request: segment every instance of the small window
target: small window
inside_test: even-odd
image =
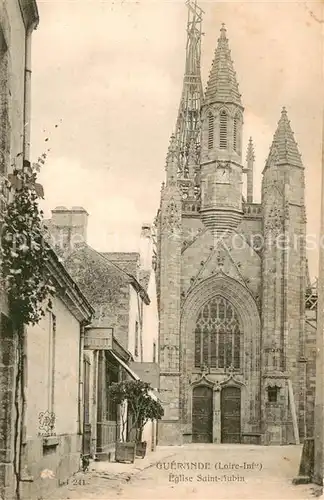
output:
[[[135,344],[134,355],[137,356],[138,356],[139,346],[139,334],[138,321],[136,321],[135,326]]]
[[[156,342],[153,342],[153,363],[156,363]]]
[[[108,362],[107,364],[106,362],[106,379],[107,385],[108,387],[112,385],[112,383],[117,383],[119,380],[119,374],[118,367],[116,370],[116,367],[112,365]],[[106,419],[109,421],[117,422],[117,404],[108,396],[106,399]]]
[[[214,142],[214,117],[212,113],[209,113],[208,118],[208,148],[209,150],[213,148]]]
[[[223,109],[220,114],[220,149],[227,149],[227,134],[228,136],[227,129],[227,125],[228,121],[227,118],[227,114]]]
[[[279,388],[276,386],[272,387],[268,387],[267,391],[268,393],[268,402],[275,403],[276,403],[278,399],[278,396]]]

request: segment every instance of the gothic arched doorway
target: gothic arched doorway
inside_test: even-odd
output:
[[[198,443],[212,443],[213,417],[213,392],[210,387],[201,385],[203,386],[198,386],[193,389],[192,406],[192,441]]]
[[[226,386],[221,391],[221,443],[240,443],[241,439],[241,388],[234,386]]]

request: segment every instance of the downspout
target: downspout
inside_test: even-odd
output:
[[[141,364],[144,360],[144,356],[143,339],[143,321],[144,303],[143,299],[141,299],[140,304],[140,342],[141,358]]]
[[[25,47],[25,59],[24,82],[24,99],[23,122],[23,156],[24,160],[30,160],[30,146],[31,124],[31,51],[32,33],[37,26],[37,21],[28,27],[26,32]]]
[[[38,22],[33,22],[26,28],[25,45],[24,84],[24,97],[23,120],[23,130],[22,134],[23,138],[23,160],[29,161],[30,157],[30,138],[31,100],[31,49],[32,33],[37,26]],[[23,324],[21,331],[22,365],[21,367],[22,375],[21,381],[23,386],[21,387],[22,395],[21,421],[20,432],[20,436],[19,471],[20,481],[29,480],[29,475],[27,471],[26,458],[26,450],[24,445],[27,445],[26,426],[26,413],[27,408],[26,397],[26,392],[28,376],[27,369],[27,347],[26,328]]]
[[[98,357],[99,351],[94,349],[93,356],[93,376],[92,409],[91,427],[92,443],[92,458],[96,460],[97,446],[97,422],[98,418],[97,409],[98,394],[97,390],[98,386]]]
[[[84,335],[85,325],[83,321],[80,325],[80,330],[79,353],[79,359],[78,390],[78,409],[77,432],[79,435],[83,435],[83,364],[84,342]]]
[[[143,300],[141,297],[139,292],[137,292],[137,301],[139,317],[139,332],[140,352],[140,362],[143,362]]]

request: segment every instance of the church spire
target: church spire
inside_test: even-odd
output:
[[[205,94],[205,103],[210,102],[220,102],[233,103],[242,106],[240,94],[236,75],[231,57],[231,53],[226,32],[226,28],[224,24],[221,25],[220,35],[214,57],[211,70],[209,77]]]
[[[187,169],[188,158],[190,142],[193,138],[198,142],[199,138],[200,122],[200,112],[203,95],[200,64],[201,52],[202,20],[203,10],[197,5],[197,1],[187,0],[186,4],[188,9],[187,34],[186,59],[182,93],[176,126],[176,137],[179,147],[179,176],[183,177],[184,173]]]
[[[253,203],[253,174],[255,157],[254,148],[253,144],[252,137],[250,137],[247,150],[246,161],[247,166],[245,170],[247,174],[247,202],[249,203]]]
[[[303,168],[303,166],[297,144],[294,138],[293,132],[291,128],[286,109],[287,108],[283,107],[280,120],[277,127],[266,163],[266,167],[271,167],[272,165],[285,164],[292,165]]]

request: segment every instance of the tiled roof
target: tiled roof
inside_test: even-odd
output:
[[[115,263],[120,268],[126,272],[131,274],[135,277],[137,277],[138,273],[139,257],[139,253],[135,252],[101,252],[102,256],[103,256],[110,261]]]
[[[284,107],[277,127],[266,163],[266,167],[273,165],[283,164],[294,165],[302,168],[303,166],[297,144],[294,138],[293,132],[291,128],[286,109]]]
[[[224,25],[222,25],[220,37],[215,52],[214,58],[205,93],[205,103],[210,102],[216,102],[233,103],[241,105],[241,94],[240,94],[236,75],[231,57],[231,52],[229,48],[228,40],[226,34],[226,29]]]
[[[109,302],[112,307],[119,305],[121,290],[123,286],[131,283],[131,278],[122,270],[99,253],[86,244],[82,244],[75,248],[67,257],[64,264],[68,271],[87,297],[91,304],[96,305]]]

